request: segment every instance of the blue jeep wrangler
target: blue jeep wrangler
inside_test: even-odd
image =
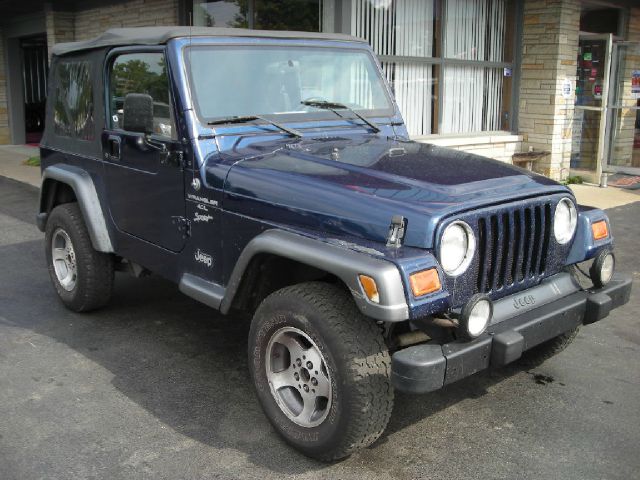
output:
[[[90,311],[109,303],[116,270],[142,276],[151,272],[177,283],[183,293],[226,314],[243,310],[253,314],[248,348],[251,373],[263,411],[286,441],[307,455],[324,460],[338,459],[374,442],[383,433],[392,410],[394,390],[417,393],[431,392],[481,370],[519,360],[539,362],[562,349],[574,338],[580,325],[599,321],[630,298],[631,277],[614,274],[613,240],[607,215],[599,209],[577,206],[571,190],[542,176],[486,158],[408,140],[405,124],[374,55],[366,42],[344,35],[230,29],[156,27],[110,30],[94,40],[56,45],[52,60],[45,132],[41,147],[43,177],[38,225],[46,234],[46,253],[51,279],[62,302],[75,312]]]

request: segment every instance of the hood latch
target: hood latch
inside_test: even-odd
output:
[[[386,246],[388,247],[397,248],[401,247],[403,238],[405,233],[405,218],[400,215],[394,215],[391,220]]]

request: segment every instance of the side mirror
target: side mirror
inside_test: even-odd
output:
[[[123,112],[123,129],[127,131],[148,134],[153,133],[153,100],[151,96],[147,94],[133,93],[128,93],[124,99]]]

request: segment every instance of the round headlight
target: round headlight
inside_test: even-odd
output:
[[[590,269],[590,276],[595,286],[599,288],[604,286],[610,282],[613,276],[615,269],[615,257],[611,251],[602,251],[595,259]]]
[[[476,294],[471,298],[463,308],[458,319],[458,327],[461,336],[468,339],[473,339],[479,337],[487,328],[491,321],[493,313],[493,304],[488,296],[481,294]]]
[[[556,206],[554,217],[554,235],[558,244],[566,244],[572,239],[576,229],[577,223],[577,211],[573,202],[567,198],[563,198]]]
[[[461,221],[456,221],[447,226],[442,235],[441,239],[439,260],[444,271],[449,275],[456,276],[464,272],[468,267],[473,257],[475,250],[475,237],[469,225]]]

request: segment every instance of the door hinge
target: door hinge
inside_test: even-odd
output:
[[[160,163],[163,165],[173,166],[178,167],[182,169],[185,167],[184,153],[180,150],[176,150],[172,151],[165,150],[160,152]]]
[[[191,222],[187,218],[183,217],[172,217],[172,222],[176,227],[178,231],[182,233],[183,238],[189,237],[191,233]]]

